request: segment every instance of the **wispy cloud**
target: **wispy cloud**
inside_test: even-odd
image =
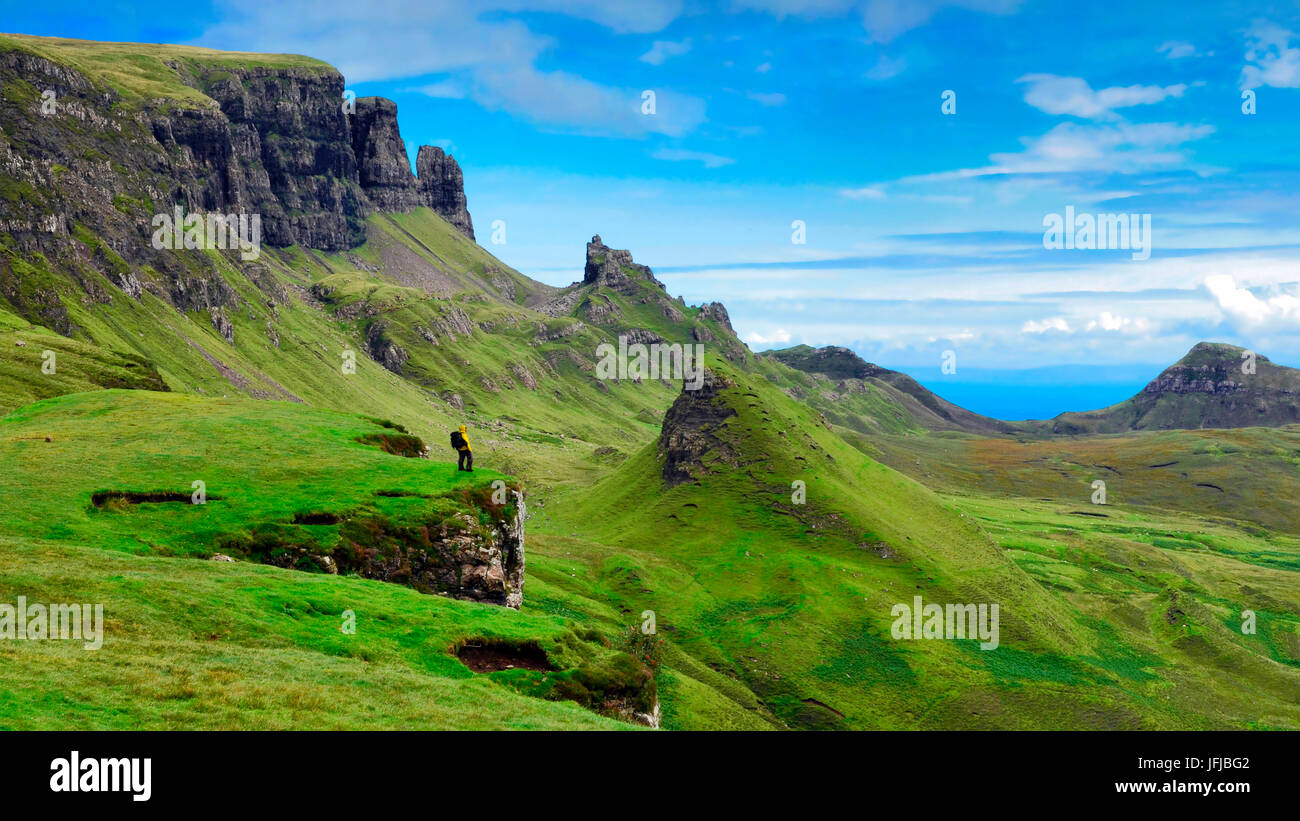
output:
[[[1180,41],[1166,41],[1157,48],[1157,52],[1163,54],[1170,59],[1181,59],[1194,56],[1198,54],[1194,45],[1188,42]]]
[[[856,188],[846,188],[840,189],[839,194],[846,199],[857,200],[876,200],[885,199],[887,195],[879,185]]]
[[[460,99],[466,97],[466,91],[460,84],[450,80],[443,80],[435,83],[412,87],[403,90],[420,93],[430,97],[448,99]]]
[[[709,153],[680,149],[665,149],[656,150],[651,156],[656,159],[673,162],[700,162],[707,168],[715,168],[730,165],[736,161],[732,158]]]
[[[1049,319],[1037,320],[1030,320],[1025,322],[1022,327],[1022,333],[1028,333],[1041,334],[1050,331],[1056,331],[1064,333],[1070,333],[1070,327],[1064,317],[1054,317]]]
[[[442,76],[420,91],[434,97],[462,96],[489,110],[504,110],[543,128],[592,135],[641,136],[651,134],[678,136],[692,131],[705,120],[705,102],[699,98],[659,89],[655,115],[641,114],[641,89],[605,85],[570,71],[541,69],[538,62],[555,44],[552,38],[534,33],[521,20],[490,16],[490,12],[548,11],[588,19],[620,33],[658,32],[681,12],[681,0],[648,0],[636,3],[602,3],[597,0],[493,0],[472,4],[443,0],[369,7],[347,0],[291,0],[278,4],[259,0],[232,0],[220,5],[226,19],[206,29],[196,44],[237,50],[309,54],[337,65],[349,83]]]
[[[655,65],[661,65],[668,59],[686,54],[691,50],[691,40],[688,38],[679,42],[660,40],[654,41],[651,48],[644,54],[639,57],[640,61]]]
[[[1214,126],[1162,123],[1100,125],[1069,123],[1061,123],[1040,137],[1023,139],[1025,150],[1018,152],[997,153],[990,155],[991,165],[908,177],[901,181],[915,183],[940,182],[994,175],[1071,173],[1078,172],[1114,173],[1134,173],[1156,169],[1186,167],[1191,163],[1184,145],[1214,133]]]
[[[1047,113],[1069,115],[1089,119],[1115,119],[1115,109],[1157,103],[1169,98],[1182,97],[1187,87],[1184,83],[1165,87],[1136,85],[1093,90],[1083,78],[1043,74],[1029,74],[1018,78],[1017,83],[1027,84],[1024,100],[1029,104]]]
[[[1020,0],[867,0],[862,5],[861,16],[869,37],[874,42],[888,43],[905,33],[929,23],[936,14],[945,9],[961,9],[992,14],[1011,14],[1020,7]]]

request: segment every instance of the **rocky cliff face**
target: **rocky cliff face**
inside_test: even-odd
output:
[[[310,524],[339,523],[339,539],[332,549],[324,552],[316,544],[287,543],[275,528],[254,529],[250,541],[226,540],[219,544],[220,549],[275,566],[331,573],[353,573],[366,578],[409,586],[424,593],[438,594],[517,609],[522,606],[525,568],[525,530],[526,508],[523,493],[512,489],[512,504],[486,526],[472,513],[456,513],[438,521],[402,525],[380,517],[329,516],[325,521],[306,521]]]
[[[803,345],[790,348],[767,352],[770,356],[798,370],[808,373],[818,373],[835,380],[852,379],[867,379],[894,372],[865,361],[848,348],[833,346],[818,348]]]
[[[39,252],[53,269],[73,272],[90,302],[109,300],[98,273],[137,300],[146,290],[186,311],[230,306],[237,297],[220,283],[213,261],[203,254],[177,255],[152,246],[154,216],[172,211],[260,215],[262,244],[339,251],[365,241],[365,219],[370,213],[429,206],[473,238],[459,165],[439,149],[426,146],[420,152],[423,179],[412,174],[391,101],[373,97],[357,100],[354,115],[344,112],[344,77],[326,66],[209,66],[191,59],[164,63],[175,75],[175,86],[197,99],[124,100],[117,91],[69,66],[21,48],[0,51],[0,233],[12,249],[28,259]],[[52,291],[43,291],[30,271],[20,275],[0,257],[0,293],[28,317],[68,334],[75,330]]]
[[[1166,394],[1208,394],[1221,396],[1249,391],[1259,370],[1263,368],[1266,372],[1277,368],[1267,357],[1260,355],[1255,356],[1256,374],[1249,374],[1242,369],[1244,348],[1203,342],[1195,346],[1186,357],[1164,371],[1144,388],[1141,395],[1147,397],[1156,397]]]
[[[349,124],[341,106],[343,79],[340,74],[303,68],[190,68],[174,65],[184,81],[216,101],[217,109],[201,112],[184,109],[150,115],[154,138],[170,153],[194,158],[197,182],[207,181],[200,196],[188,198],[190,209],[262,213],[265,242],[278,246],[297,244],[325,250],[342,250],[364,241],[364,218],[371,208],[356,186],[360,167],[350,148]]]
[[[377,97],[358,98],[351,124],[352,148],[357,159],[359,182],[368,199],[381,211],[409,211],[418,206],[420,202],[405,145],[398,128],[396,103]]]
[[[609,248],[603,244],[600,235],[595,235],[587,246],[583,284],[602,286],[625,291],[637,280],[647,281],[664,290],[663,284],[655,278],[652,271],[649,267],[634,262],[630,251]]]
[[[719,428],[737,413],[727,402],[723,392],[735,385],[726,378],[706,368],[702,386],[697,390],[683,390],[665,415],[658,444],[659,456],[663,462],[662,477],[669,488],[696,480],[709,469],[704,464],[704,454],[711,454],[710,462],[735,463],[735,452],[731,445],[719,435]]]
[[[476,239],[464,192],[463,174],[455,159],[436,146],[421,146],[418,151],[416,165],[421,202],[434,210],[471,239]]]
[[[728,312],[723,304],[717,301],[703,304],[699,315],[702,319],[712,319],[734,335],[734,329],[731,325]]]
[[[396,104],[383,97],[358,98],[352,125],[353,148],[358,163],[360,184],[368,199],[381,211],[408,211],[420,206],[429,206],[473,240],[474,234],[463,187],[463,175],[457,162],[436,146],[420,146],[417,155],[417,175],[412,174],[405,144],[398,129]]]
[[[337,555],[354,557],[355,561],[349,569],[346,560],[339,565],[342,570],[353,569],[365,577],[407,584],[423,592],[442,593],[454,597],[518,609],[522,605],[525,567],[524,536],[525,503],[521,493],[512,490],[515,511],[513,516],[493,525],[484,533],[468,514],[456,514],[436,530],[425,529],[413,543],[407,542],[387,551],[382,540],[349,543],[351,550],[336,551]]]

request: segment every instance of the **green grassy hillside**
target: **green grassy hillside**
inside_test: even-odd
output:
[[[1292,660],[1273,660],[1268,643],[1232,637],[1225,623],[1251,601],[1243,587],[1218,584],[1231,577],[1241,582],[1257,571],[1248,563],[1231,563],[1214,570],[1213,613],[1199,609],[1182,632],[1161,628],[1168,604],[1155,577],[1134,597],[1110,588],[1066,598],[1000,531],[988,536],[988,508],[967,499],[940,496],[845,446],[814,412],[743,372],[723,367],[729,386],[717,400],[733,412],[717,432],[720,442],[703,457],[700,481],[663,490],[662,460],[651,444],[592,487],[572,487],[547,509],[542,531],[563,536],[569,578],[556,577],[573,596],[593,588],[630,616],[652,609],[679,656],[664,680],[666,727],[746,726],[739,722],[761,717],[788,727],[1183,728],[1243,726],[1297,726],[1300,714],[1284,695],[1298,681]],[[891,606],[917,595],[929,602],[1000,602],[1003,644],[996,651],[980,651],[972,641],[895,642],[890,638]],[[1230,689],[1225,668],[1201,669],[1207,648],[1253,657],[1250,666],[1267,690],[1271,712],[1261,721],[1251,694]],[[1290,647],[1294,605],[1287,593],[1274,601],[1283,623],[1271,645]],[[1268,578],[1272,596],[1293,580],[1290,568],[1280,567]],[[806,482],[807,505],[791,503],[791,481]],[[1079,517],[1074,539],[1092,538],[1093,520]],[[1199,589],[1161,578],[1176,594]],[[1090,557],[1075,553],[1070,559],[1088,572]],[[1104,536],[1099,533],[1089,549],[1101,553]],[[1205,688],[1223,695],[1210,704]],[[710,686],[720,673],[728,686]]]
[[[44,156],[20,176],[0,175],[0,200],[35,218],[64,213],[63,234],[41,246],[0,233],[0,595],[106,605],[105,648],[90,653],[72,642],[0,642],[0,728],[620,728],[638,720],[672,729],[1065,728],[1300,728],[1300,654],[1295,429],[1256,429],[1064,437],[1032,425],[1013,431],[940,401],[905,376],[881,369],[818,370],[812,351],[758,358],[737,339],[721,305],[686,306],[625,253],[593,242],[585,282],[554,289],[508,267],[431,210],[352,214],[367,240],[345,251],[267,245],[252,263],[229,251],[130,253],[155,204],[92,177],[92,169],[139,161],[121,141],[36,113],[35,86],[6,83],[4,139],[25,151],[47,139],[62,149],[74,173]],[[495,479],[527,491],[527,575],[521,610],[447,598],[327,564],[341,545],[390,550],[461,522],[479,536],[510,518],[508,507],[484,498]],[[0,36],[0,54],[13,72],[34,51],[120,94],[125,107],[206,107],[224,66],[328,74],[332,69],[308,58]],[[678,375],[635,381],[598,378],[598,347],[619,340],[701,346],[715,381],[685,393]],[[892,609],[917,595],[929,603],[999,605],[999,648],[981,651],[976,640],[894,640]],[[1189,397],[1206,367],[1221,388],[1223,354],[1184,361],[1168,396]],[[446,433],[467,423],[479,472],[455,472]],[[1261,359],[1270,412],[1286,410],[1287,384]],[[339,76],[302,93],[332,117]],[[126,176],[137,194],[169,178],[147,162]],[[1109,505],[1088,504],[1095,478],[1108,481]],[[1152,420],[1182,420],[1156,398]],[[194,481],[204,482],[206,504],[189,504]],[[1243,612],[1256,613],[1259,631],[1240,630]],[[340,630],[350,610],[358,630]]]
[[[916,433],[928,430],[956,430],[989,435],[1009,433],[1015,429],[1011,424],[973,413],[942,399],[905,374],[868,363],[846,348],[830,347],[815,349],[805,344],[789,348],[763,352],[764,375],[824,414],[836,425],[863,434],[896,433]]]
[[[104,647],[87,652],[79,642],[1,642],[5,673],[0,678],[0,727],[13,728],[552,728],[622,726],[578,706],[518,695],[514,689],[472,674],[454,655],[462,645],[492,643],[539,648],[561,675],[589,683],[623,656],[601,635],[562,617],[426,595],[401,584],[263,565],[267,546],[328,544],[377,520],[409,528],[471,509],[465,497],[502,476],[490,470],[458,474],[453,464],[385,453],[382,439],[401,432],[366,419],[282,403],[205,399],[189,395],[109,390],[65,396],[29,405],[0,421],[0,457],[7,466],[0,488],[0,540],[7,558],[0,572],[5,601],[102,603],[105,611]],[[192,481],[206,483],[206,504],[192,504]],[[219,549],[241,557],[234,563],[206,560]],[[355,618],[356,633],[344,633],[345,611]]]
[[[1248,531],[1300,532],[1300,427],[1248,428],[1226,430],[1146,431],[1121,434],[1014,440],[953,435],[920,438],[877,437],[853,439],[865,452],[905,472],[929,486],[946,491],[1045,500],[1092,510],[1093,481],[1105,481],[1109,503],[1222,518]]]

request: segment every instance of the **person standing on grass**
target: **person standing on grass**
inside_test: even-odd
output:
[[[458,431],[452,433],[450,438],[452,447],[458,451],[458,471],[473,472],[473,453],[467,435],[465,425],[460,425]]]

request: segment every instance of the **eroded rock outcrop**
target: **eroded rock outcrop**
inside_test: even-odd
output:
[[[587,246],[583,284],[608,287],[617,290],[627,290],[637,280],[645,280],[664,290],[664,284],[655,278],[651,269],[647,266],[635,263],[629,250],[611,249],[604,245],[600,236],[596,234]]]
[[[216,545],[225,554],[240,554],[259,562],[286,568],[335,574],[353,573],[366,578],[404,585],[428,594],[438,594],[517,609],[522,605],[525,573],[525,498],[521,490],[511,489],[509,505],[483,505],[484,518],[473,509],[438,518],[401,522],[370,514],[363,515],[308,513],[296,517],[294,526],[272,525],[254,527],[248,539],[225,539]],[[293,531],[295,526],[333,524],[339,527],[337,543],[331,548],[322,549],[316,540]]]
[[[522,605],[525,567],[525,543],[524,522],[526,511],[523,495],[513,490],[514,512],[512,516],[485,528],[467,513],[456,514],[433,528],[426,527],[389,534],[375,531],[371,523],[365,523],[364,540],[351,539],[344,528],[345,543],[334,555],[342,572],[356,572],[363,577],[404,584],[426,593],[435,593],[517,609]]]
[[[730,332],[734,333],[734,330],[730,322],[729,315],[725,307],[722,303],[716,301],[704,304],[701,308],[699,315],[700,319],[709,319],[716,322]]]
[[[658,444],[659,455],[663,462],[662,476],[668,487],[696,481],[716,462],[727,464],[736,462],[735,448],[720,434],[722,426],[737,413],[726,400],[725,390],[734,387],[734,383],[710,369],[705,369],[703,383],[698,390],[684,389],[665,415]]]
[[[416,174],[412,174],[405,144],[398,128],[396,104],[384,98],[370,97],[356,100],[356,113],[352,122],[352,141],[357,160],[360,185],[371,202],[382,211],[409,211],[420,206],[430,207],[468,237],[474,239],[473,227],[465,196],[462,171],[455,159],[436,146],[419,146],[416,160]]]
[[[397,121],[397,106],[393,101],[378,97],[357,98],[354,116],[351,121],[351,134],[353,150],[357,160],[359,183],[366,196],[380,211],[410,211],[420,205],[420,197]]]
[[[438,147],[425,145],[418,149],[416,164],[418,189],[421,196],[421,204],[430,207],[472,240],[475,236],[471,217],[468,211],[461,168],[455,159]],[[506,280],[512,288],[509,297],[513,299],[513,283]]]
[[[382,322],[376,321],[369,325],[366,332],[366,349],[371,357],[393,373],[401,374],[402,367],[409,358],[409,353],[389,337],[387,333],[387,326]]]

